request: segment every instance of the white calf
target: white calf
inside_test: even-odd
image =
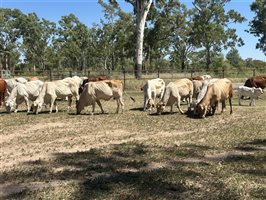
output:
[[[260,88],[256,88],[254,87],[252,88],[244,86],[239,86],[238,89],[238,101],[240,106],[241,104],[241,98],[242,96],[249,97],[250,97],[250,101],[251,100],[249,105],[252,106],[252,105],[255,106],[255,99],[259,99],[258,98],[262,93],[263,95],[263,90]]]

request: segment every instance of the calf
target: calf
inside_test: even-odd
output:
[[[249,105],[252,106],[252,105],[255,106],[255,99],[259,99],[258,98],[262,93],[263,95],[263,90],[261,88],[257,88],[253,87],[252,88],[244,86],[239,86],[238,89],[238,101],[240,106],[241,104],[242,95],[243,96],[250,97],[250,101],[251,100]]]

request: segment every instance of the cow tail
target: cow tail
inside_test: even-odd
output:
[[[233,112],[232,107],[232,103],[233,91],[233,87],[231,82],[229,89],[229,100],[230,110],[230,114],[234,113]]]

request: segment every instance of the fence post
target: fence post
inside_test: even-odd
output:
[[[49,70],[49,78],[51,82],[52,80],[52,70]]]
[[[123,73],[123,77],[124,85],[123,90],[125,90],[126,82],[126,71],[124,65],[122,68]]]
[[[157,67],[157,78],[160,78],[160,67]]]
[[[256,69],[254,67],[253,72],[253,76],[257,75],[256,74]]]
[[[90,70],[88,70],[88,72],[87,76],[90,77]]]
[[[72,71],[69,71],[69,77],[72,77]]]
[[[222,72],[222,78],[226,77],[225,76],[225,69],[223,67]]]
[[[191,78],[192,78],[195,71],[193,70],[195,69],[191,69]]]

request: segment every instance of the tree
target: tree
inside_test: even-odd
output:
[[[249,32],[254,35],[254,36],[259,37],[258,43],[256,44],[256,48],[261,50],[266,56],[266,1],[264,0],[254,0],[256,1],[251,4],[251,11],[255,12],[255,16],[252,21],[250,21],[249,25],[250,27]]]
[[[144,49],[146,53],[146,60],[149,60],[149,65],[152,66],[152,60],[156,58],[156,63],[162,60],[169,56],[169,52],[173,51],[173,43],[175,43],[174,38],[176,34],[177,26],[176,20],[179,15],[180,17],[180,4],[179,0],[167,0],[162,2],[158,1],[157,5],[151,7],[149,16],[147,20],[149,20],[149,25],[146,30],[146,33],[144,45]]]
[[[173,50],[171,53],[171,57],[174,59],[176,58],[179,62],[181,66],[181,70],[183,71],[186,69],[188,62],[188,57],[191,53],[194,48],[191,38],[191,33],[194,31],[192,30],[193,24],[193,20],[191,19],[192,13],[192,11],[187,9],[185,5],[181,5],[178,13],[175,18],[174,23],[175,21],[175,25],[172,31],[173,35],[171,39],[171,43]]]
[[[44,19],[40,20],[36,14],[37,13],[30,13],[27,15],[23,15],[25,16],[21,17],[20,32],[22,36],[23,41],[22,43],[22,47],[26,60],[29,64],[30,66],[33,65],[33,70],[35,70],[37,65],[40,69],[45,70],[45,63],[47,60],[46,55],[47,57],[47,50],[54,36],[56,27],[55,23]]]
[[[84,24],[80,22],[78,18],[73,14],[69,14],[69,15],[60,17],[62,18],[59,21],[58,36],[55,41],[55,45],[59,48],[60,57],[58,63],[65,62],[65,65],[73,69],[79,70],[81,71],[85,70],[87,53],[90,45],[91,43],[90,39],[90,35],[88,27]]]
[[[135,78],[140,79],[142,74],[141,75],[142,70],[143,56],[143,47],[144,31],[146,20],[146,19],[152,3],[152,0],[124,0],[129,3],[133,6],[135,15],[136,15],[136,33],[137,37],[136,42],[136,57],[134,70],[135,72]],[[113,3],[117,4],[118,3],[114,0],[110,0],[111,3]]]
[[[234,48],[232,49],[227,53],[226,58],[232,66],[237,67],[239,67],[239,64],[242,60],[237,49]]]
[[[222,48],[226,49],[229,47],[241,46],[244,44],[243,40],[236,35],[236,29],[228,27],[231,23],[241,23],[246,19],[232,9],[227,12],[224,10],[225,4],[231,0],[194,0],[193,5],[194,5],[193,12],[193,22],[194,20],[192,37],[194,45],[200,48],[204,48],[205,54],[205,67],[207,71],[209,70],[211,65],[213,56],[220,52],[221,52]]]
[[[17,9],[5,9],[1,8],[0,11],[0,71],[2,68],[7,69],[11,69],[12,63],[14,63],[11,59],[12,52],[15,52],[15,50],[19,45],[20,31],[19,26],[20,22],[19,21],[21,16],[23,15],[21,11]],[[16,54],[18,54],[18,51],[16,51]]]
[[[135,69],[135,76],[137,79],[141,78],[142,65],[143,61],[143,45],[144,31],[147,15],[151,6],[152,2],[152,0],[125,0],[128,2],[132,4],[134,8],[134,12],[136,15],[136,31],[137,35],[136,48],[136,61],[134,71]]]

